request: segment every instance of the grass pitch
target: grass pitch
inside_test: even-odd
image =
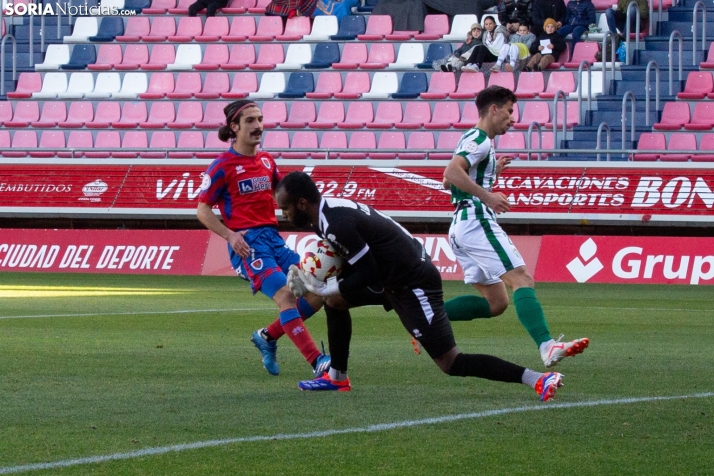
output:
[[[213,475],[311,475],[634,474],[714,474],[713,287],[576,285],[538,284],[537,290],[554,337],[563,332],[567,338],[590,336],[591,346],[583,355],[563,361],[556,369],[565,374],[565,384],[553,401],[541,404],[532,390],[524,386],[442,375],[426,355],[415,356],[396,315],[377,308],[354,309],[350,372],[354,390],[349,393],[308,393],[297,391],[296,381],[310,377],[310,369],[287,338],[279,344],[280,377],[269,377],[249,339],[252,332],[276,317],[272,303],[262,296],[252,297],[246,282],[231,278],[26,274],[0,274],[0,474]],[[493,354],[537,370],[543,369],[536,347],[520,325],[512,307],[501,317],[452,324],[462,351]],[[315,341],[327,340],[323,312],[307,322]],[[446,298],[472,291],[462,283],[445,283]]]

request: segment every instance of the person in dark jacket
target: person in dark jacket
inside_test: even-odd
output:
[[[566,14],[566,6],[564,0],[533,0],[532,19],[532,23],[531,32],[537,36],[544,32],[543,25],[546,19],[553,18],[556,22],[556,29],[561,28],[565,22]]]
[[[500,0],[497,8],[498,14],[498,19],[501,24],[506,26],[509,33],[516,33],[520,25],[523,24],[530,26],[531,22],[531,17],[533,5],[533,0]]]
[[[533,56],[522,71],[538,71],[545,70],[549,65],[555,61],[566,48],[566,44],[564,39],[556,30],[556,23],[554,19],[548,18],[544,23],[543,27],[544,31],[531,46],[530,51]],[[545,41],[550,41],[546,45]]]
[[[207,18],[215,15],[218,9],[226,7],[228,4],[228,0],[198,0],[194,3],[188,6],[188,16],[193,17],[197,16],[199,12],[205,9]]]
[[[589,25],[596,23],[596,14],[595,7],[591,0],[570,0],[567,5],[566,21],[564,25],[556,31],[564,38],[569,34],[572,34],[571,49],[571,55],[575,45],[579,41],[583,33],[588,30]]]
[[[624,35],[626,28],[627,15],[626,10],[631,0],[618,0],[616,8],[608,8],[605,13],[609,29],[614,35],[620,33]],[[636,0],[640,14],[641,21],[640,26],[640,31],[644,30],[648,24],[649,6],[646,0]],[[636,15],[633,10],[630,20],[630,31],[634,33],[636,28]]]

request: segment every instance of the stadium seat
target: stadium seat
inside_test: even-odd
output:
[[[283,34],[283,19],[278,16],[263,16],[265,17],[260,17],[255,34],[248,37],[248,40],[252,42],[260,42],[273,41],[278,36]]]
[[[83,98],[86,92],[94,90],[94,77],[92,73],[88,72],[76,72],[71,74],[66,92],[59,92],[56,96],[60,99],[79,99]]]
[[[278,98],[303,98],[308,93],[314,91],[314,78],[312,73],[292,73],[289,78],[287,86],[284,92],[278,94]]]
[[[398,84],[397,73],[393,72],[379,72],[374,74],[372,79],[370,91],[362,94],[362,98],[367,99],[386,99],[398,90]]]
[[[201,99],[216,99],[220,98],[222,94],[229,92],[230,88],[230,78],[227,72],[212,72],[206,74],[204,78],[204,82],[202,90],[200,92],[194,93],[194,97]]]
[[[28,156],[30,152],[38,148],[38,140],[36,131],[18,130],[13,133],[10,149],[12,150],[4,150],[1,154],[5,157],[19,158]],[[22,151],[18,149],[29,149],[26,151]]]
[[[424,48],[422,43],[402,43],[399,48],[396,60],[387,66],[391,69],[412,69],[416,68],[416,65],[422,63],[424,60]]]
[[[198,123],[203,122],[203,112],[202,103],[195,101],[183,101],[178,103],[178,107],[176,113],[176,117],[173,122],[167,123],[167,127],[171,129],[186,129],[193,128]]]
[[[368,123],[372,123],[374,119],[374,113],[373,104],[370,102],[351,102],[348,106],[347,113],[343,121],[338,122],[336,127],[343,129],[361,129]]]
[[[567,95],[575,91],[575,82],[573,73],[568,71],[555,71],[549,73],[548,82],[545,91],[540,93],[538,97],[545,99],[552,99],[559,90],[564,92]]]
[[[108,16],[102,18],[96,34],[88,38],[88,42],[109,42],[114,41],[116,37],[124,34],[124,23],[121,17],[116,17]]]
[[[391,34],[393,30],[391,16],[387,15],[370,15],[367,20],[365,32],[356,36],[359,41],[380,41],[384,39],[385,35]]]
[[[394,99],[413,99],[417,98],[426,91],[428,86],[426,74],[422,72],[408,72],[403,74],[398,90],[390,96]]]
[[[69,105],[66,121],[62,121],[58,123],[58,127],[65,129],[66,128],[79,128],[84,127],[85,123],[92,122],[94,118],[94,108],[92,102],[88,101],[72,101]]]
[[[87,69],[91,71],[102,71],[111,70],[115,64],[121,64],[123,56],[121,45],[115,44],[101,44],[98,49],[96,62],[93,64],[88,64]]]
[[[148,62],[140,65],[140,70],[151,71],[158,71],[166,69],[168,64],[173,64],[176,60],[176,52],[173,45],[169,44],[157,44],[152,47]]]
[[[56,98],[58,93],[66,92],[68,84],[68,78],[67,73],[56,73],[46,73],[43,79],[42,88],[39,92],[32,93],[32,98],[37,99],[52,99]]]
[[[256,32],[256,28],[255,17],[251,16],[240,17],[240,16],[232,19],[228,35],[223,37],[222,40],[230,43],[246,41],[250,36],[254,36]]]
[[[545,86],[543,72],[521,72],[519,78],[518,84],[514,92],[517,98],[524,99],[534,98],[543,92]],[[492,79],[489,82],[494,81],[493,77],[501,74],[500,72],[492,75]]]
[[[537,132],[532,132],[531,137],[531,149],[543,149],[554,150],[554,135],[552,131],[542,131],[542,143],[539,143],[538,134]],[[545,159],[551,155],[553,155],[549,153],[545,153],[541,154],[533,154],[531,157],[532,159],[537,160]],[[523,156],[527,159],[527,153]]]
[[[664,133],[644,133],[639,136],[637,150],[660,150],[664,151],[666,148],[666,141]],[[660,156],[660,153],[648,154],[639,154],[635,153],[633,157],[634,160],[639,161],[651,161],[658,160]]]
[[[40,73],[36,72],[23,72],[20,73],[15,91],[9,92],[7,94],[8,99],[26,99],[31,98],[33,93],[40,92],[42,88],[42,77]]]
[[[339,29],[339,26],[337,17],[332,15],[325,16],[316,16],[313,20],[312,30],[311,30],[310,34],[303,36],[303,41],[311,42],[328,41],[330,37],[337,34]]]
[[[91,131],[71,131],[68,136],[67,139],[66,147],[70,149],[79,149],[74,151],[62,152],[57,153],[58,157],[63,158],[80,158],[84,156],[84,152],[93,148],[94,144],[93,136]]]
[[[547,69],[552,70],[561,68],[570,58],[570,41],[566,41],[566,48],[560,55],[556,62],[550,64]]]
[[[194,65],[194,69],[200,71],[215,71],[221,68],[221,65],[228,63],[230,57],[228,45],[222,44],[210,44],[206,46],[201,63]],[[247,67],[247,63],[244,63],[240,69]],[[250,50],[254,52],[253,48],[251,46]],[[243,46],[250,46],[248,45],[240,45]]]
[[[361,13],[371,13],[376,5],[379,3],[379,0],[364,0],[361,4],[357,6],[357,11]]]
[[[209,129],[215,129],[226,123],[225,115],[223,110],[229,103],[225,101],[210,101],[206,103],[202,122],[194,124],[196,128]],[[209,147],[208,142],[208,136],[206,146]]]
[[[139,94],[146,92],[148,88],[147,73],[139,73],[134,72],[130,73],[126,73],[123,78],[121,91],[112,94],[112,98],[119,99],[135,99],[139,97]]]
[[[690,123],[690,107],[688,102],[678,102],[672,101],[665,103],[662,113],[661,121],[653,125],[654,130],[670,130],[674,131],[682,129],[684,125]]]
[[[515,83],[514,74],[511,72],[502,72],[490,75],[488,86],[501,86],[512,91],[516,90],[515,89]],[[527,73],[521,73],[522,75]]]
[[[535,122],[543,126],[551,120],[550,103],[543,101],[527,101],[524,105],[522,116],[520,118],[520,122],[514,123],[513,128],[519,130],[523,130],[528,129],[531,123]]]
[[[321,135],[319,149],[326,154],[327,157],[332,159],[339,158],[341,153],[339,152],[332,152],[331,149],[347,149],[347,137],[345,132],[341,131],[327,131]],[[313,158],[318,158],[315,154]]]
[[[258,89],[258,83],[256,73],[250,72],[243,73],[236,73],[234,76],[232,85],[230,91],[222,94],[222,97],[230,99],[238,99],[247,97],[249,93],[256,92]]]
[[[318,154],[318,138],[316,132],[308,131],[300,131],[294,133],[291,141],[291,145],[289,149],[282,153],[282,158],[291,159],[306,159],[311,156],[311,152],[296,151],[292,151],[292,149],[309,149]]]
[[[288,115],[287,120],[279,124],[281,128],[287,128],[302,129],[306,128],[308,123],[316,121],[316,110],[315,103],[311,101],[303,101],[299,102],[293,102]]]
[[[279,124],[287,121],[287,106],[285,102],[279,101],[270,101],[264,103],[262,108],[263,116],[263,124],[264,128],[269,129],[276,128]],[[225,122],[224,118],[223,122]]]
[[[151,0],[151,4],[150,7],[143,9],[142,13],[149,15],[155,15],[166,14],[170,8],[176,8],[176,0]]]
[[[173,37],[176,33],[176,23],[173,16],[157,16],[152,19],[149,33],[141,36],[141,41],[146,42],[162,42],[167,41],[169,37]]]
[[[690,122],[684,125],[685,130],[703,131],[712,129],[714,126],[714,105],[709,102],[698,102],[695,103]]]
[[[377,146],[377,150],[394,149],[404,150],[406,147],[405,137],[403,132],[382,132],[380,135]],[[389,160],[397,158],[398,154],[397,152],[372,152],[368,155],[373,159]]]
[[[567,68],[573,68],[577,69],[582,61],[587,61],[591,66],[595,61],[595,55],[599,50],[599,45],[602,43],[579,41],[574,48],[572,58],[563,64]]]
[[[70,59],[70,54],[69,45],[61,44],[52,44],[47,46],[43,63],[35,64],[34,68],[37,71],[48,71],[59,70],[62,65],[68,63]]]
[[[431,43],[428,48],[426,56],[423,62],[416,65],[417,68],[422,69],[433,69],[433,62],[441,59],[447,57],[453,53],[453,49],[450,43]]]
[[[168,13],[173,16],[184,16],[188,14],[188,7],[194,2],[191,0],[177,0],[176,6],[168,9]]]
[[[252,92],[247,95],[252,99],[271,99],[277,94],[284,91],[286,86],[285,73],[264,73],[261,79],[259,88],[257,92]]]
[[[253,45],[232,45],[228,62],[220,64],[220,69],[233,71],[238,70],[242,70],[248,67],[249,64],[254,64],[256,60],[255,50]],[[199,65],[195,65],[194,68],[199,69]]]
[[[392,43],[373,43],[370,48],[366,62],[358,64],[361,69],[385,69],[389,64],[394,62],[395,58],[394,47]]]
[[[163,99],[169,93],[174,91],[175,86],[175,82],[173,73],[165,72],[159,72],[151,75],[146,92],[138,94],[141,99]]]
[[[195,44],[180,44],[176,50],[176,57],[174,63],[167,64],[167,70],[188,70],[193,69],[194,65],[201,63],[202,58],[202,54],[200,45]]]
[[[591,82],[590,87],[592,88],[590,92],[592,97],[594,97],[603,94],[602,87],[602,71],[593,71],[591,74]],[[582,85],[582,97],[587,99],[588,91],[588,72],[584,70],[574,93],[570,93],[569,98],[573,99],[577,98],[580,85]]]
[[[276,64],[274,68],[283,70],[286,69],[301,69],[303,65],[309,63],[312,59],[311,45],[302,43],[303,44],[290,44],[287,49],[284,62]]]
[[[406,149],[410,151],[414,151],[422,149],[429,152],[433,151],[435,147],[434,137],[432,132],[426,132],[420,131],[418,132],[412,132],[407,139]],[[399,154],[399,158],[402,159],[420,160],[426,158],[426,152],[404,152]]]
[[[137,13],[141,13],[145,8],[150,8],[150,0],[126,0],[124,6],[123,10],[133,11]]]
[[[180,17],[176,30],[176,34],[167,36],[168,41],[181,43],[194,41],[195,37],[203,35],[203,25],[200,17]]]
[[[714,42],[710,44],[707,56],[707,60],[701,63],[700,67],[704,69],[710,69],[714,68]],[[696,156],[694,156],[693,161],[694,159]]]
[[[374,119],[370,122],[366,123],[366,127],[372,129],[389,129],[393,128],[395,124],[402,122],[403,114],[401,102],[395,101],[378,102]]]
[[[95,137],[93,149],[108,149],[112,151],[117,151],[121,149],[121,137],[119,131],[99,131]],[[93,150],[89,151],[85,151],[84,156],[88,158],[110,158],[112,153],[108,151],[96,151]]]
[[[176,137],[174,133],[170,131],[157,131],[152,133],[149,145],[149,151],[140,152],[140,157],[145,158],[168,158],[169,152],[165,149],[172,149],[176,148]]]
[[[179,136],[176,147],[183,150],[169,152],[168,157],[171,158],[194,158],[196,153],[204,148],[204,142],[203,133],[196,131],[182,131]]]
[[[421,129],[425,123],[429,123],[431,120],[431,109],[429,103],[418,101],[411,101],[406,103],[403,121],[394,125],[398,129]]]
[[[118,72],[102,72],[97,75],[95,82],[94,90],[85,94],[85,98],[90,99],[104,99],[112,97],[113,94],[119,92],[121,89],[121,78]]]
[[[30,125],[35,128],[52,128],[56,127],[58,122],[64,122],[67,117],[67,111],[65,102],[61,101],[47,101],[42,105],[40,116],[37,121],[30,122]]]
[[[351,70],[356,69],[362,64],[366,63],[368,56],[367,44],[362,43],[346,43],[342,51],[342,55],[339,62],[331,64],[333,69]]]
[[[668,150],[697,150],[697,141],[696,136],[692,133],[673,133],[669,138]],[[660,161],[681,162],[685,162],[690,160],[692,156],[691,154],[673,154],[667,153],[660,156]]]
[[[13,116],[13,106],[12,102],[6,101],[0,101],[0,128],[7,121],[11,121]]]
[[[257,58],[255,63],[247,65],[252,70],[270,70],[275,69],[276,65],[284,62],[285,58],[282,44],[262,44],[260,47]]]
[[[415,35],[414,39],[418,41],[427,41],[440,40],[445,35],[449,33],[449,25],[448,16],[443,14],[432,14],[426,16],[424,20],[424,31]]]
[[[450,32],[442,37],[444,41],[455,42],[463,42],[471,28],[471,25],[478,22],[476,15],[472,14],[459,14],[454,16],[452,23]]]
[[[290,146],[290,140],[289,133],[285,131],[268,131],[264,133],[262,141],[261,149],[270,152],[274,158],[281,158],[283,151],[289,150]]]
[[[196,158],[215,158],[222,152],[228,148],[229,144],[225,142],[220,141],[217,131],[210,131],[206,137],[205,149],[221,149],[221,152],[209,151],[202,151],[196,152]]]
[[[333,95],[342,91],[342,75],[338,72],[321,72],[318,76],[316,85],[313,92],[307,92],[305,97],[312,99],[330,99]],[[367,81],[369,82],[369,78],[367,74]],[[369,84],[367,86],[367,91],[369,88]]]
[[[224,37],[228,36],[230,31],[230,25],[227,17],[221,16],[207,17],[202,32],[194,37],[195,42],[215,43],[219,41]]]
[[[277,41],[283,42],[288,41],[297,41],[302,40],[304,36],[310,33],[311,26],[309,17],[299,16],[295,16],[287,20],[284,31],[281,35],[277,35],[275,39]]]
[[[420,98],[429,100],[440,99],[444,99],[456,90],[456,85],[455,74],[452,72],[436,72],[431,75],[427,91],[420,94]]]
[[[147,149],[149,146],[147,134],[145,131],[126,131],[121,139],[121,149],[111,153],[112,158],[135,158],[139,157],[139,151],[127,150],[130,149]]]
[[[119,120],[111,123],[112,128],[133,129],[138,127],[140,123],[143,123],[147,121],[147,106],[145,102],[125,102],[122,106],[121,116]]]
[[[425,129],[446,129],[451,128],[452,125],[460,121],[460,111],[458,102],[452,101],[443,101],[435,103],[433,110],[431,122],[423,124]]]
[[[201,74],[197,72],[180,72],[176,79],[174,91],[166,93],[166,97],[170,99],[189,99],[202,90],[202,85]]]
[[[699,150],[706,151],[712,152],[711,153],[705,154],[692,155],[691,160],[694,162],[710,162],[714,161],[714,134],[702,134],[701,139]]]
[[[677,94],[677,98],[682,99],[703,99],[714,90],[714,79],[711,72],[705,71],[690,71],[688,74],[684,89],[684,91]]]
[[[121,63],[116,63],[112,66],[116,70],[135,70],[139,69],[141,64],[147,64],[149,60],[149,50],[147,45],[137,44],[130,44],[125,47]]]
[[[571,128],[578,124],[580,119],[578,105],[577,101],[567,101],[567,119],[566,128]],[[559,101],[558,104],[557,114],[558,128],[561,129],[564,120],[563,113],[564,109],[563,105],[563,101]],[[546,128],[551,128],[555,125],[549,122],[545,123]]]
[[[458,86],[455,92],[449,94],[449,98],[454,99],[474,99],[478,93],[485,88],[485,79],[483,73],[479,72],[480,73],[461,74],[459,81]]]
[[[140,42],[142,37],[149,35],[151,27],[149,17],[145,16],[132,16],[127,19],[125,27],[124,34],[116,37],[115,40],[121,42]]]
[[[93,120],[85,123],[85,127],[89,128],[106,129],[110,127],[112,123],[120,121],[121,116],[121,107],[119,102],[111,101],[105,101],[97,103]]]
[[[11,139],[10,132],[6,130],[0,130],[0,156],[5,156],[5,152],[8,152],[12,153],[11,148],[10,150],[11,144]]]
[[[341,20],[337,34],[329,36],[332,41],[346,41],[355,40],[358,35],[365,33],[366,27],[364,15],[346,15]]]
[[[430,159],[441,160],[449,160],[453,157],[455,149],[462,136],[462,132],[441,132],[438,137],[437,141],[436,150],[437,152],[430,154]]]
[[[465,103],[461,118],[459,122],[453,124],[453,127],[457,129],[470,129],[475,126],[478,122],[480,117],[478,110],[476,107],[475,102],[472,101]]]
[[[85,43],[89,41],[89,37],[97,35],[99,26],[97,17],[93,17],[77,17],[71,35],[65,36],[63,38],[63,43]]]
[[[28,127],[33,122],[38,121],[40,114],[39,102],[31,101],[16,102],[13,116],[11,121],[5,121],[4,127],[9,128],[19,128]]]
[[[345,120],[344,104],[341,102],[335,101],[321,102],[316,121],[308,123],[308,127],[322,129],[331,129],[340,124]]]
[[[371,86],[369,73],[365,72],[348,72],[346,75],[344,85],[341,92],[334,93],[334,97],[338,99],[358,99],[365,93],[369,92]]]
[[[330,68],[332,64],[340,61],[340,55],[339,44],[335,42],[324,42],[316,44],[311,62],[304,64],[304,68],[311,69]]]
[[[503,150],[512,149],[523,151],[526,149],[526,144],[523,132],[508,131],[498,138],[497,151]],[[509,152],[497,152],[495,157],[500,158],[505,156],[509,156],[515,158],[525,158],[524,154]]]
[[[369,131],[358,131],[352,133],[349,139],[349,144],[348,148],[352,150],[365,149],[375,150],[377,146],[376,138],[373,132]],[[351,152],[340,153],[340,158],[350,160],[359,159],[366,159],[370,152]]]

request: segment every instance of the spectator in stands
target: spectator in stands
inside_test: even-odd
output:
[[[626,29],[626,20],[627,16],[626,11],[627,7],[631,0],[618,0],[616,8],[608,8],[605,13],[609,29],[613,34],[624,34]],[[636,0],[640,13],[640,17],[641,21],[640,26],[642,32],[647,24],[649,12],[649,8],[647,0]],[[630,31],[635,33],[636,25],[636,15],[631,13],[630,26]]]
[[[467,64],[462,67],[462,71],[467,72],[479,72],[483,63],[495,62],[502,47],[508,40],[508,33],[504,26],[497,26],[493,18],[489,15],[484,22],[485,31],[482,37],[483,44],[476,47],[471,54],[466,62]]]
[[[188,15],[191,17],[195,17],[201,11],[205,9],[206,11],[206,17],[210,17],[215,16],[218,9],[226,7],[228,4],[228,0],[198,0],[194,3],[188,7]]]
[[[564,39],[556,30],[556,21],[549,17],[544,23],[543,27],[544,31],[532,45],[530,51],[533,55],[523,71],[538,71],[545,70],[551,63],[555,62],[557,57],[566,49],[566,44]]]
[[[440,69],[445,72],[452,72],[459,69],[463,66],[470,56],[475,47],[482,44],[483,31],[480,23],[474,23],[471,28],[464,43],[450,55],[440,60],[435,61],[434,64],[435,69]]]
[[[531,31],[534,35],[538,36],[543,33],[543,25],[546,19],[553,18],[556,22],[556,30],[562,27],[565,21],[567,9],[564,0],[533,0],[532,21]]]
[[[280,16],[285,19],[294,17],[295,16],[312,16],[316,8],[317,0],[272,0],[266,7],[266,15],[273,16]]]
[[[557,30],[558,34],[564,38],[569,34],[572,34],[571,49],[571,53],[574,49],[574,46],[580,39],[583,33],[587,31],[590,25],[596,25],[596,14],[595,7],[591,0],[570,0],[566,7],[567,11],[565,24]]]
[[[511,72],[515,70],[518,62],[525,60],[530,56],[530,47],[536,39],[536,36],[530,32],[530,27],[526,24],[521,24],[518,29],[517,34],[512,35],[508,44],[503,45],[499,54],[497,62],[491,69],[492,72],[499,72],[508,57],[509,62],[504,66],[505,70]]]
[[[498,19],[501,24],[506,26],[507,31],[512,34],[517,32],[520,25],[530,25],[533,5],[533,0],[501,0],[498,5],[497,9],[498,13]]]

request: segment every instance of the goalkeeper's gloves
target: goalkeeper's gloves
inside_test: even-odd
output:
[[[289,271],[287,275],[287,284],[289,289],[296,298],[302,297],[308,292],[302,280],[299,275],[299,269],[296,265],[292,265],[289,267]]]
[[[297,275],[297,281],[294,277],[291,281],[292,287],[289,283],[289,287],[294,295],[298,296],[299,291],[303,293],[308,292],[321,297],[325,297],[340,294],[337,277],[331,277],[325,283],[321,282],[311,275],[306,274],[300,269],[295,266],[295,270],[294,272],[291,266],[290,272],[294,274],[296,271]],[[299,279],[300,283],[297,282]]]

